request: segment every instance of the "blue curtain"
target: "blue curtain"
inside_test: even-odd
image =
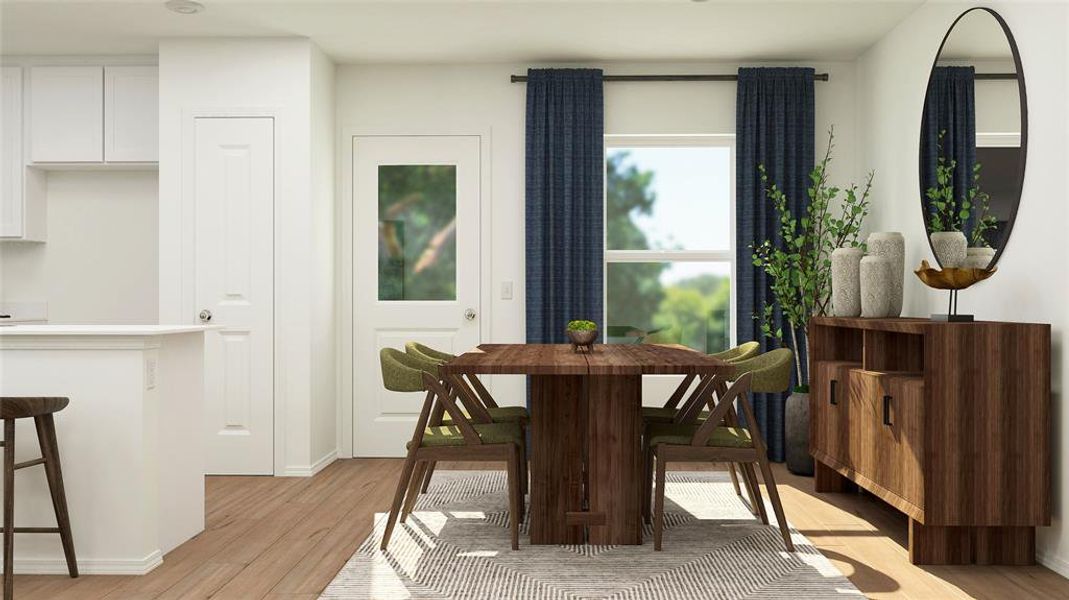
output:
[[[526,336],[528,343],[565,343],[564,331],[568,320],[585,319],[601,323],[603,314],[604,140],[602,71],[594,69],[533,69],[528,71],[526,109]]]
[[[737,300],[736,323],[738,342],[758,340],[765,351],[772,342],[762,335],[759,322],[753,316],[762,314],[764,305],[773,304],[769,280],[760,268],[753,266],[751,246],[768,239],[777,239],[779,226],[778,214],[764,192],[757,166],[763,164],[773,182],[784,191],[796,216],[801,214],[808,203],[809,174],[814,166],[814,68],[740,68],[738,74],[736,109],[736,239]],[[754,394],[752,398],[758,427],[767,440],[769,457],[776,461],[784,461],[784,409],[786,394]],[[788,328],[777,308],[775,318],[789,340]],[[804,352],[801,361],[806,364]]]
[[[945,158],[955,160],[957,165],[953,175],[954,199],[965,198],[972,181],[972,173],[976,160],[976,145],[974,67],[936,67],[930,79],[924,112],[921,135],[920,171],[921,175],[921,196],[925,201],[925,217],[929,216],[926,193],[928,188],[936,185],[936,170],[939,154],[940,133],[944,131],[942,141],[942,153]],[[965,222],[966,232],[971,228],[971,223]]]

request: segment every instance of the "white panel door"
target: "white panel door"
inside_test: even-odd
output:
[[[22,120],[22,68],[13,66],[0,67],[0,237],[21,237],[24,233],[23,211],[24,207],[23,181]]]
[[[103,158],[103,68],[99,66],[39,66],[30,68],[30,153],[32,162],[101,162]]]
[[[480,146],[478,136],[358,136],[353,138],[354,274],[354,456],[402,456],[423,402],[423,394],[385,391],[379,365],[379,351],[386,346],[403,350],[407,341],[418,341],[447,352],[460,353],[479,344],[479,248]]]
[[[273,474],[273,244],[274,167],[273,118],[197,118],[195,128],[196,294],[200,320],[224,327],[206,335],[205,362],[205,411],[207,426],[206,472],[212,474]]]
[[[108,162],[158,162],[158,68],[153,66],[105,66],[104,85],[105,100],[104,135],[104,160]]]

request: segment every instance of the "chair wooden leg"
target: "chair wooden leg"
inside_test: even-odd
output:
[[[666,462],[659,457],[656,457],[656,479],[654,515],[654,550],[659,552],[662,548],[662,543],[664,519],[665,480],[666,476]]]
[[[528,489],[527,480],[528,482],[528,469],[526,444],[518,446],[518,475],[520,486],[518,523],[524,523],[526,509],[525,511],[526,496]]]
[[[513,550],[519,550],[519,529],[520,497],[521,491],[519,477],[520,473],[519,460],[519,449],[513,445],[509,452],[507,472],[508,486],[509,493],[511,546]]]
[[[4,512],[3,516],[4,534],[4,556],[3,560],[4,576],[4,600],[13,600],[13,575],[14,511],[14,477],[15,419],[4,419]]]
[[[385,551],[391,538],[394,527],[404,499],[405,492],[409,485],[409,481],[412,477],[415,464],[415,447],[409,450],[409,452],[400,475],[381,543],[380,550]]]
[[[428,462],[420,491],[421,494],[425,494],[427,492],[437,461],[428,461]]]
[[[53,414],[47,414],[34,419],[42,456],[45,460],[44,466],[63,549],[68,568],[69,576],[73,578],[78,577],[78,570],[63,479],[54,419]]]
[[[400,522],[404,523],[412,511],[419,495],[419,490],[428,467],[428,461],[417,461],[412,475],[409,484],[402,510],[400,516]]]
[[[643,462],[643,476],[642,487],[643,491],[641,508],[643,519],[646,524],[652,524],[652,505],[653,483],[653,459],[652,448],[647,446],[644,450]]]
[[[776,485],[767,457],[761,454],[758,461],[765,483],[767,492],[770,498],[777,521],[788,552],[794,552],[794,547]]]
[[[520,456],[521,476],[521,493],[524,495],[528,494],[529,490],[528,461],[527,463],[527,436],[528,426],[526,421],[521,421],[521,435],[522,443]]]
[[[759,482],[752,464],[748,463],[738,464],[738,466],[743,475],[744,482],[750,499],[750,504],[751,512],[760,519],[762,523],[767,525],[769,523],[767,512],[760,491]]]
[[[742,497],[742,492],[740,488],[739,480],[736,472],[735,463],[728,463],[728,469],[732,482],[736,495]]]

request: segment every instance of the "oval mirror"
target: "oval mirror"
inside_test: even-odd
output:
[[[1027,142],[1027,108],[1024,76],[1016,43],[1006,22],[994,10],[978,7],[962,12],[946,33],[931,69],[925,100],[921,129],[919,158],[921,205],[933,253],[941,267],[993,268],[1006,247],[1018,208],[1024,178]]]

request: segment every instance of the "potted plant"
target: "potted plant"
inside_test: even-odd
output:
[[[972,204],[977,213],[973,221],[973,225],[969,237],[969,246],[966,251],[966,258],[962,265],[967,268],[988,269],[995,255],[995,251],[988,242],[988,234],[997,231],[997,218],[990,214],[990,195],[980,190],[979,183],[981,165],[977,163],[974,168],[973,183],[969,193],[973,199]]]
[[[966,258],[969,241],[963,231],[964,225],[972,214],[972,209],[979,193],[978,183],[979,179],[980,165],[976,164],[973,170],[973,184],[963,198],[955,198],[953,178],[957,165],[956,159],[944,157],[942,149],[942,141],[946,130],[940,132],[937,143],[936,183],[924,192],[928,202],[928,230],[933,251],[941,268],[954,268],[962,266]]]
[[[813,468],[808,449],[809,379],[808,367],[802,359],[802,353],[808,354],[808,324],[811,317],[829,314],[831,293],[831,251],[841,247],[863,247],[860,237],[861,225],[868,213],[874,172],[870,172],[862,190],[856,183],[845,188],[829,185],[828,172],[834,146],[834,131],[830,129],[826,154],[809,175],[810,185],[806,191],[810,202],[801,216],[793,214],[783,191],[771,181],[763,164],[758,167],[767,196],[779,217],[779,236],[752,246],[753,264],[762,268],[770,280],[773,302],[764,306],[762,312],[754,317],[760,321],[763,335],[785,345],[787,337],[795,357],[795,386],[786,404],[787,466],[794,473],[811,475]],[[786,332],[774,322],[777,311],[786,323]]]
[[[598,335],[598,329],[596,323],[588,320],[572,320],[567,324],[565,333],[573,346],[573,350],[577,352],[584,350],[593,351],[593,344]]]

